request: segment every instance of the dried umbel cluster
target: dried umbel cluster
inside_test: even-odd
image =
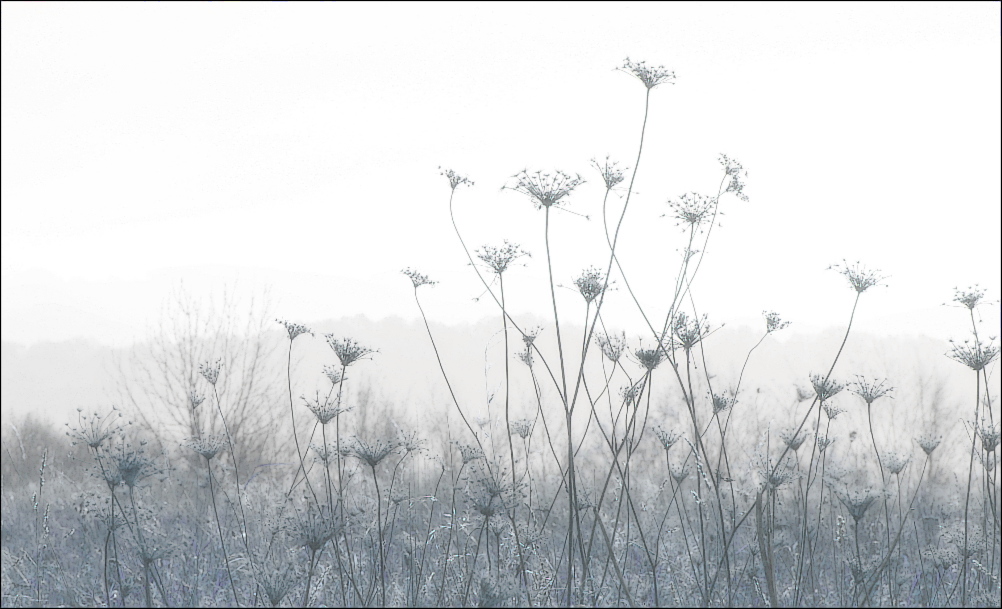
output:
[[[400,271],[411,280],[414,288],[417,288],[426,285],[435,285],[438,281],[430,280],[428,276],[410,268]]]
[[[443,169],[439,166],[440,174],[448,179],[452,191],[455,191],[457,187],[463,185],[472,187],[475,183],[464,176],[463,176],[451,169]]]
[[[816,395],[819,400],[823,402],[829,400],[843,390],[845,385],[829,377],[823,376],[819,374],[812,374],[810,379]]]
[[[347,367],[362,359],[364,359],[377,351],[360,345],[356,340],[350,338],[337,338],[333,333],[327,333],[325,337],[329,346],[335,353],[343,367]]]
[[[123,431],[124,427],[120,421],[122,413],[114,406],[111,411],[103,415],[97,413],[85,414],[78,407],[78,427],[72,427],[67,423],[67,429],[66,435],[72,439],[71,445],[84,444],[91,449],[98,449],[107,441]]]
[[[861,294],[870,288],[884,284],[880,283],[888,276],[881,275],[879,270],[875,270],[868,269],[858,262],[850,264],[844,260],[842,264],[833,264],[828,269],[835,270],[844,276],[851,286],[857,293]]]
[[[538,209],[549,208],[562,203],[567,196],[578,186],[585,181],[578,175],[571,175],[558,170],[551,173],[546,173],[538,171],[532,173],[524,170],[513,176],[516,183],[512,186],[504,186],[503,189],[509,189],[522,194],[528,196]]]
[[[222,359],[217,359],[213,362],[207,362],[199,364],[199,372],[209,384],[215,386],[218,381],[222,365]]]
[[[604,356],[612,362],[618,362],[626,347],[626,343],[625,332],[618,335],[613,335],[601,333],[596,333],[595,337],[595,341]]]
[[[631,74],[640,80],[645,86],[649,90],[662,84],[674,84],[675,80],[675,72],[666,69],[663,65],[656,66],[648,66],[645,61],[635,62],[626,57],[620,70]]]
[[[607,286],[605,274],[595,267],[590,267],[581,272],[580,276],[575,279],[574,283],[577,287],[579,292],[587,303],[591,303],[603,293]]]
[[[691,192],[682,195],[674,199],[669,200],[668,204],[671,209],[671,217],[676,220],[676,226],[695,228],[712,220],[716,207],[717,201],[715,197],[711,197],[697,193]]]
[[[860,397],[869,406],[878,399],[889,395],[895,389],[886,384],[887,380],[877,380],[869,381],[864,377],[857,374],[855,380],[849,384],[850,391]]]
[[[309,328],[302,324],[294,323],[281,319],[276,319],[276,322],[284,326],[287,332],[290,341],[293,341],[297,337],[304,334],[308,334],[313,335],[313,332]]]
[[[778,331],[784,329],[789,326],[791,322],[782,320],[779,314],[774,311],[762,311],[766,321],[766,332],[770,334]]]
[[[999,346],[993,343],[994,339],[986,344],[977,339],[973,341],[966,340],[961,343],[957,343],[951,340],[951,349],[948,355],[950,358],[963,364],[975,371],[980,371],[998,358],[999,354]]]
[[[617,162],[613,161],[607,156],[603,163],[599,164],[597,160],[592,159],[591,163],[600,173],[608,191],[612,189],[622,182],[625,178],[624,172],[626,168],[621,168]]]
[[[502,246],[495,246],[485,245],[480,249],[476,251],[477,257],[489,266],[491,270],[498,275],[502,274],[519,258],[532,256],[517,244],[511,243],[505,239]]]
[[[200,455],[208,461],[210,461],[227,447],[227,438],[223,435],[203,435],[199,437],[189,439],[183,444]]]

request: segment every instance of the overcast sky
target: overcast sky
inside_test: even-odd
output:
[[[639,298],[658,316],[685,242],[665,213],[667,200],[689,191],[713,194],[720,179],[719,152],[745,164],[750,202],[727,196],[693,294],[713,323],[759,323],[762,309],[776,309],[802,332],[845,324],[854,294],[828,265],[847,259],[884,271],[888,286],[866,293],[857,320],[864,331],[963,337],[963,311],[943,306],[955,288],[979,282],[996,301],[1000,290],[1000,12],[999,3],[812,4],[582,4],[2,3],[2,339],[24,343],[82,337],[118,346],[142,338],[170,290],[180,284],[205,296],[233,283],[248,296],[270,286],[280,316],[304,323],[348,315],[416,317],[409,281],[398,272],[409,265],[442,282],[425,293],[427,313],[438,322],[472,321],[494,313],[467,262],[448,217],[449,186],[437,167],[452,167],[477,183],[456,193],[456,219],[470,247],[516,240],[534,256],[506,280],[512,310],[548,314],[542,213],[520,194],[499,189],[521,168],[578,172],[588,181],[569,198],[568,212],[552,214],[554,275],[565,286],[586,266],[608,263],[601,227],[601,180],[588,161],[608,155],[632,168],[643,118],[644,86],[617,68],[628,57],[675,70],[678,82],[653,89],[644,152],[622,235],[622,259]],[[608,315],[639,331],[621,281],[608,302]],[[584,306],[569,289],[558,292],[569,317]],[[999,309],[981,312],[997,328]]]

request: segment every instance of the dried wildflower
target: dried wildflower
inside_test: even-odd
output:
[[[688,465],[673,464],[669,464],[669,473],[676,483],[680,484],[691,474],[691,469]]]
[[[353,456],[364,462],[374,469],[383,459],[395,452],[398,446],[397,444],[380,440],[369,442],[356,438],[354,444],[351,448]]]
[[[844,389],[845,385],[836,381],[833,379],[824,377],[818,374],[812,374],[810,377],[813,388],[819,400],[823,402],[830,399]]]
[[[513,176],[516,181],[516,185],[502,187],[518,192],[527,196],[532,200],[537,209],[548,208],[559,203],[584,181],[578,174],[572,176],[561,171],[556,171],[552,174],[539,171],[530,174],[526,169]]]
[[[511,432],[524,440],[528,437],[532,430],[532,421],[525,419],[520,419],[511,422]]]
[[[596,333],[595,340],[600,349],[605,357],[614,362],[619,360],[626,346],[625,332],[618,335],[613,335]]]
[[[999,446],[1000,440],[1000,426],[997,424],[993,426],[987,426],[983,420],[977,427],[977,432],[981,439],[983,450],[990,453],[994,451]]]
[[[743,191],[745,184],[744,179],[748,174],[744,169],[742,164],[724,154],[720,154],[718,159],[720,163],[725,169],[726,175],[730,177],[725,192],[732,192],[741,200],[746,202],[750,199]]]
[[[511,243],[507,240],[504,240],[504,245],[497,247],[488,245],[484,245],[481,249],[476,250],[477,257],[489,266],[494,273],[500,275],[506,271],[514,261],[522,257],[531,257],[531,254],[522,249],[519,245]]]
[[[123,414],[113,406],[111,411],[102,416],[95,412],[91,415],[79,414],[82,410],[78,408],[78,421],[79,427],[71,427],[67,424],[68,430],[65,434],[72,439],[71,445],[82,443],[93,449],[97,449],[107,440],[123,429],[118,420]]]
[[[959,303],[970,310],[976,308],[986,293],[986,289],[979,288],[976,284],[964,291],[954,288],[954,294],[953,301]]]
[[[829,446],[835,442],[835,438],[831,438],[828,436],[822,436],[815,434],[816,441],[819,451],[820,452],[824,452]]]
[[[994,337],[991,337],[988,344],[984,344],[979,340],[975,340],[972,344],[968,339],[959,345],[951,340],[951,351],[947,354],[950,358],[963,364],[975,371],[980,371],[999,357],[999,347],[994,344]]]
[[[635,405],[640,398],[644,388],[644,381],[639,381],[631,385],[623,387],[620,389],[619,393],[625,404],[633,404]]]
[[[323,373],[329,380],[333,385],[338,385],[343,379],[342,373],[342,369],[337,368],[326,364],[323,367]]]
[[[218,380],[222,363],[221,359],[217,359],[214,363],[208,363],[208,362],[199,364],[199,372],[211,385],[215,386]]]
[[[682,436],[672,430],[666,430],[658,425],[655,431],[656,436],[666,451],[669,451],[678,441],[682,439]]]
[[[641,347],[635,350],[634,353],[638,363],[649,371],[656,369],[661,363],[667,359],[665,355],[664,350],[658,347],[647,349]]]
[[[337,356],[343,367],[346,367],[376,352],[376,350],[371,349],[361,346],[356,340],[349,338],[336,339],[334,334],[324,334],[328,344]]]
[[[836,493],[837,497],[845,506],[857,524],[862,519],[869,508],[880,495],[867,487],[863,489],[854,489],[843,492]]]
[[[711,398],[714,414],[717,415],[733,407],[736,402],[736,398],[732,395],[716,394],[711,394]]]
[[[619,69],[636,77],[643,83],[648,90],[665,83],[674,84],[675,78],[675,73],[668,70],[662,65],[656,67],[646,65],[646,61],[634,62],[627,57],[623,65]]]
[[[942,436],[929,433],[926,433],[916,438],[915,437],[915,442],[920,446],[927,455],[930,455],[938,447],[942,440]]]
[[[261,568],[258,574],[257,581],[261,586],[272,607],[278,607],[295,584],[297,580],[288,564],[280,566],[277,562],[269,568]]]
[[[286,320],[276,319],[276,322],[281,324],[286,328],[290,341],[292,341],[301,334],[308,334],[313,335],[313,332],[309,328],[304,325],[290,322]]]
[[[863,376],[856,375],[856,380],[849,384],[850,390],[864,400],[869,407],[874,401],[882,397],[886,396],[893,391],[894,387],[885,387],[886,379],[879,381],[875,380],[871,382],[866,380]]]
[[[606,288],[607,282],[605,275],[598,269],[594,267],[590,267],[582,271],[581,275],[573,281],[587,303],[591,303],[596,298],[602,294]]]
[[[205,398],[203,395],[199,394],[193,389],[188,394],[189,403],[192,410],[196,409],[204,402]]]
[[[856,292],[861,294],[870,288],[879,285],[888,276],[880,275],[878,270],[869,270],[861,266],[858,261],[851,265],[844,261],[841,265],[837,264],[831,265],[829,268],[837,271],[845,277]]]
[[[883,464],[891,474],[896,475],[900,474],[910,461],[911,457],[908,455],[894,451],[888,451],[883,456]]]
[[[184,444],[203,457],[210,462],[217,454],[225,450],[227,443],[226,437],[221,435],[204,435],[197,438],[190,438]]]
[[[417,431],[406,432],[400,431],[398,435],[398,439],[397,446],[405,451],[405,453],[420,452],[424,450],[425,439],[420,438]]]
[[[433,285],[439,282],[429,279],[427,275],[422,274],[417,271],[409,268],[400,271],[409,278],[410,278],[415,289],[424,285]]]
[[[712,219],[717,199],[693,192],[684,194],[675,199],[669,200],[668,204],[672,211],[671,216],[677,220],[676,226],[686,225],[692,227],[696,227]],[[669,215],[665,213],[662,217]]]
[[[685,350],[689,351],[698,343],[709,334],[709,326],[704,315],[701,320],[694,319],[690,319],[685,312],[679,312],[675,317],[672,328],[673,334]]]
[[[335,402],[331,402],[325,398],[321,401],[318,391],[316,397],[312,400],[307,399],[304,395],[300,397],[304,402],[306,407],[309,408],[321,425],[325,425],[339,415],[350,410],[348,409],[339,407]]]
[[[120,479],[122,483],[131,488],[135,487],[141,481],[153,475],[160,473],[160,469],[156,466],[154,460],[146,453],[144,441],[137,446],[128,443],[124,443],[112,452],[112,462],[117,471],[115,477]]]
[[[335,520],[329,509],[316,506],[311,503],[306,510],[296,510],[296,515],[287,521],[286,530],[295,545],[309,548],[313,553],[317,552],[341,530],[340,521]]]
[[[530,328],[525,328],[522,332],[522,338],[527,348],[531,347],[533,345],[534,341],[539,334],[542,330],[542,328],[538,326]]]
[[[789,326],[791,322],[787,321],[783,321],[778,313],[773,311],[771,312],[763,311],[762,313],[766,320],[767,333],[772,333],[784,329]]]
[[[797,474],[792,465],[793,456],[789,454],[781,463],[774,464],[771,459],[761,454],[757,459],[757,472],[762,480],[765,490],[775,491],[785,485],[792,480],[796,478]]]
[[[788,428],[781,431],[779,436],[790,449],[797,452],[807,438],[807,430],[802,430],[798,433],[793,429]]]
[[[484,452],[478,447],[470,445],[458,445],[462,460],[464,465],[479,459],[484,458]]]
[[[325,466],[336,462],[338,455],[337,445],[333,444],[317,444],[311,443],[310,447],[313,451],[315,455],[315,461],[324,464]]]
[[[595,159],[591,161],[593,165],[599,172],[602,176],[608,190],[612,190],[616,186],[624,180],[624,169],[618,167],[618,162],[610,162],[610,158],[608,155],[601,166]]]
[[[440,174],[444,176],[449,180],[450,186],[453,191],[460,185],[473,186],[474,182],[450,169],[444,170],[439,166]]]
[[[839,415],[845,412],[845,410],[839,407],[830,401],[826,401],[821,404],[829,420],[833,420]]]
[[[533,364],[533,355],[531,349],[527,347],[524,351],[520,351],[517,356],[523,363],[531,368]]]

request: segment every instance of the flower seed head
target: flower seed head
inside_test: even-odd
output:
[[[424,285],[433,285],[439,282],[432,280],[430,280],[427,275],[422,274],[410,268],[400,271],[409,278],[410,278],[415,289]]]
[[[276,322],[281,324],[286,328],[290,341],[292,341],[301,334],[308,334],[313,335],[313,332],[309,328],[304,325],[290,322],[286,320],[276,319]]]
[[[524,170],[512,177],[516,180],[515,186],[506,186],[502,188],[513,190],[529,197],[538,209],[547,208],[559,204],[578,186],[585,181],[577,174],[572,176],[561,171],[556,171],[552,174],[539,171],[532,173]]]
[[[463,185],[472,187],[475,183],[464,176],[463,176],[451,169],[444,170],[439,166],[440,174],[446,177],[449,181],[451,190],[455,191],[458,186]]]
[[[990,338],[986,345],[977,339],[972,343],[967,340],[960,344],[955,343],[951,341],[951,351],[947,354],[950,358],[963,364],[975,371],[980,371],[999,357],[999,348],[994,342],[994,338]]]
[[[881,283],[887,276],[881,275],[879,270],[869,270],[862,266],[858,261],[851,265],[844,261],[842,265],[836,264],[832,265],[828,268],[835,270],[844,276],[848,281],[853,289],[860,294],[872,287],[880,285],[886,285]]]
[[[199,372],[211,385],[215,386],[218,381],[222,363],[221,359],[217,359],[215,362],[211,363],[206,362],[199,365]]]
[[[532,255],[525,251],[519,245],[510,243],[506,239],[503,246],[498,247],[486,245],[476,251],[478,258],[487,264],[494,273],[500,275],[506,271],[513,262],[522,257],[528,257]]]
[[[824,402],[830,399],[844,389],[845,385],[836,381],[833,379],[824,377],[818,374],[814,374],[810,377],[813,388],[818,399]]]
[[[574,282],[585,301],[590,303],[603,293],[607,286],[607,281],[605,275],[598,269],[594,267],[590,267],[582,271],[581,275],[573,281]]]
[[[772,333],[784,329],[789,326],[791,322],[782,320],[779,314],[773,311],[771,312],[763,311],[763,315],[766,319],[767,333]]]
[[[643,83],[648,90],[665,83],[670,84],[674,84],[675,80],[675,73],[664,68],[664,66],[647,66],[645,61],[635,62],[626,57],[623,66],[618,69],[636,77]]]
[[[606,185],[607,190],[611,190],[625,179],[624,169],[619,167],[617,162],[610,161],[610,157],[607,156],[603,164],[600,165],[594,158],[591,163],[600,173]]]
[[[346,367],[376,352],[376,350],[361,346],[356,340],[349,338],[335,338],[335,334],[324,334],[328,344],[337,356],[343,367]]]
[[[893,387],[885,386],[886,380],[879,380],[868,381],[862,376],[856,374],[856,380],[850,383],[850,391],[864,400],[868,406],[881,397],[888,396],[894,389]]]

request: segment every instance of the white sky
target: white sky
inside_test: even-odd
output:
[[[725,197],[723,218],[694,289],[698,306],[715,322],[760,324],[759,311],[774,308],[803,331],[845,324],[853,293],[827,265],[846,259],[884,270],[890,287],[867,292],[857,321],[865,331],[963,337],[963,312],[942,306],[956,287],[978,282],[997,300],[1000,287],[1000,4],[813,4],[576,4],[2,3],[2,338],[23,343],[84,337],[119,346],[142,337],[173,285],[208,294],[235,280],[248,295],[270,284],[282,317],[304,322],[349,315],[416,317],[409,282],[398,271],[412,265],[442,282],[425,293],[427,312],[436,321],[471,321],[494,312],[487,303],[470,301],[482,291],[453,234],[447,211],[448,187],[437,166],[452,167],[476,180],[476,187],[457,192],[457,219],[470,246],[514,240],[534,254],[528,268],[511,271],[509,301],[514,311],[548,314],[542,212],[501,185],[523,167],[577,172],[590,181],[570,198],[569,209],[593,216],[591,221],[563,212],[553,215],[554,273],[564,285],[588,265],[605,265],[607,253],[600,232],[601,181],[587,161],[607,154],[632,167],[643,113],[644,88],[635,78],[613,70],[626,56],[675,69],[678,84],[654,89],[644,153],[620,251],[640,297],[658,317],[683,241],[664,213],[667,199],[688,191],[713,192],[720,177],[717,153],[726,152],[748,168],[748,203]],[[609,302],[608,314],[633,329],[632,308],[622,287]],[[569,317],[580,308],[580,297],[564,289],[558,295]],[[998,307],[984,310],[997,327]]]

